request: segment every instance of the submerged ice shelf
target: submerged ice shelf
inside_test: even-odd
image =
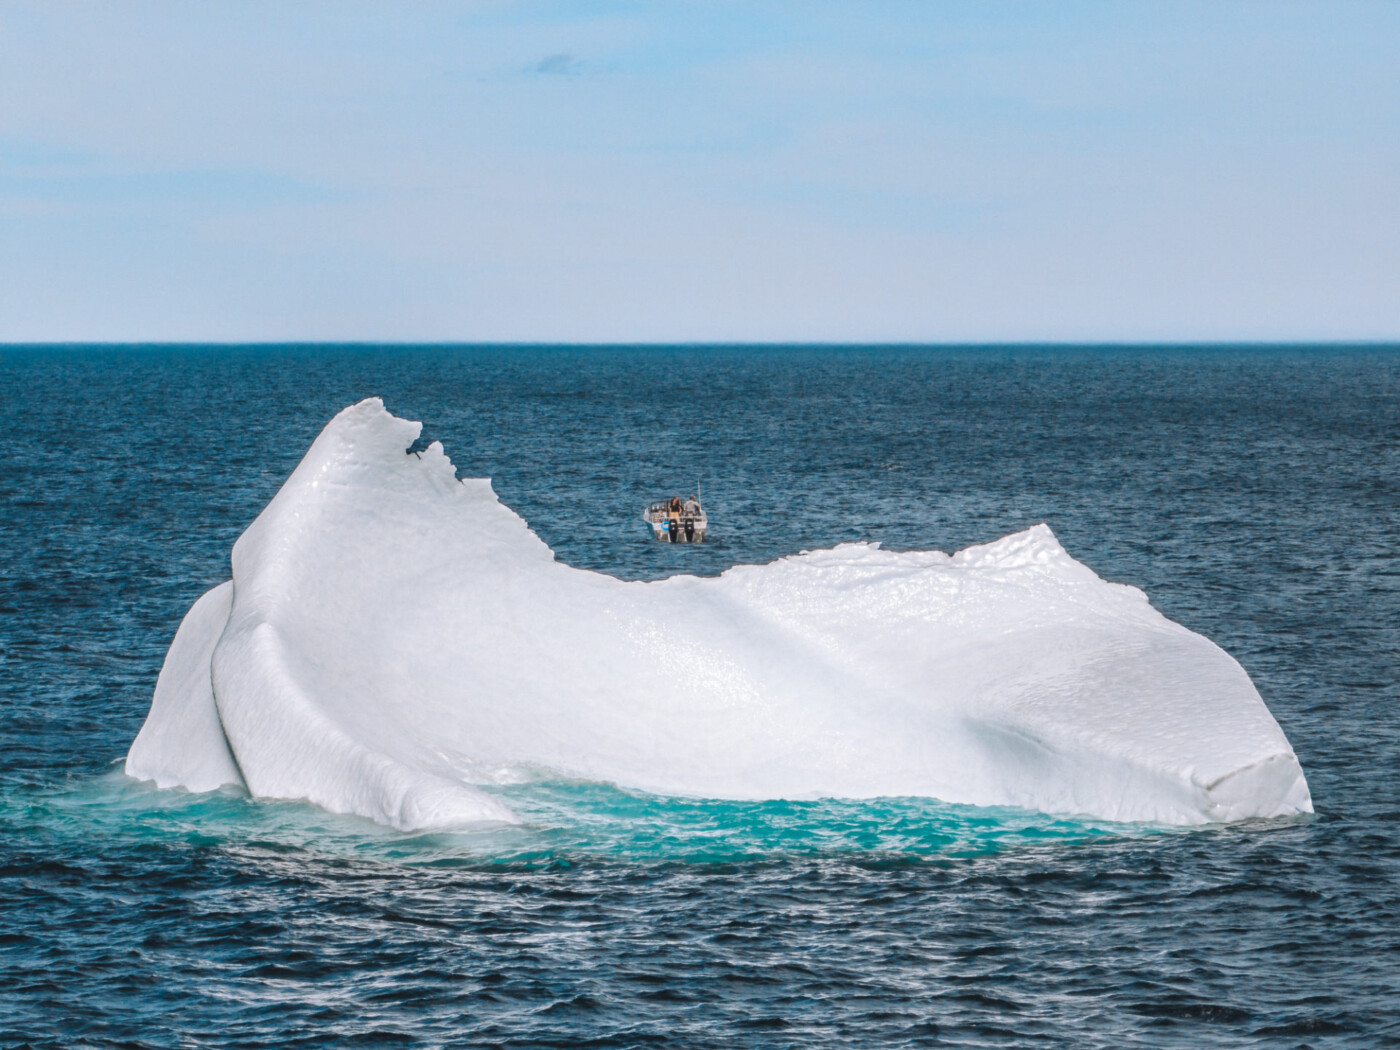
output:
[[[201,597],[187,614],[166,657],[148,718],[126,757],[128,775],[199,792],[234,783],[256,796],[299,799],[408,830],[517,819],[484,785],[539,769],[658,793],[740,799],[911,796],[1099,817],[1187,824],[1312,812],[1306,781],[1287,740],[1240,665],[1210,641],[1162,617],[1136,588],[1105,582],[1065,552],[1045,525],[952,555],[850,544],[701,578],[630,582],[562,565],[483,479],[458,480],[440,444],[407,456],[421,425],[396,418],[373,398],[344,410],[328,424],[284,486],[234,546],[232,579]]]

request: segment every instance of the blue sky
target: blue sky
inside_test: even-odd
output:
[[[0,340],[723,340],[918,341],[1400,338],[1400,2],[790,3],[679,0],[669,3],[80,3],[0,1]]]

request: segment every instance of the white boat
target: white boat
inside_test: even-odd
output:
[[[707,517],[698,497],[693,495],[684,501],[678,496],[654,502],[647,507],[643,514],[643,518],[651,528],[655,539],[664,542],[681,543],[704,542],[707,526]]]

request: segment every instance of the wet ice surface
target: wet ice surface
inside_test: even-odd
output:
[[[1394,555],[1400,358],[1392,351],[482,351],[258,350],[0,355],[7,392],[0,469],[3,835],[0,844],[0,1043],[176,1046],[191,1040],[229,1045],[673,1045],[1380,1046],[1397,1044],[1400,852],[1393,774],[1397,766],[1397,575]],[[197,595],[227,575],[227,551],[336,409],[370,392],[414,410],[467,474],[488,477],[565,562],[635,579],[722,569],[853,539],[951,551],[1046,520],[1068,550],[1106,579],[1141,585],[1165,615],[1217,642],[1247,669],[1304,764],[1320,816],[1191,831],[1101,825],[902,799],[867,804],[699,802],[549,780],[498,787],[525,823],[482,837],[404,835],[295,804],[150,791],[112,769],[136,732],[176,621]],[[640,506],[702,475],[716,543],[675,549],[646,540]],[[772,500],[795,477],[801,489],[780,508]]]

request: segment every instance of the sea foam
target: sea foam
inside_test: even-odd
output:
[[[847,544],[708,577],[633,583],[563,565],[482,479],[458,479],[440,444],[405,455],[422,428],[369,399],[339,413],[232,551],[232,578],[194,603],[169,650],[150,713],[126,760],[130,776],[197,791],[235,783],[255,796],[299,799],[408,830],[517,819],[484,785],[544,772],[663,794],[739,799],[916,796],[1123,820],[1187,824],[1312,812],[1306,780],[1284,735],[1238,662],[1208,640],[1164,618],[1136,588],[1105,582],[1067,554],[1044,525],[957,553],[884,551],[871,544]]]

